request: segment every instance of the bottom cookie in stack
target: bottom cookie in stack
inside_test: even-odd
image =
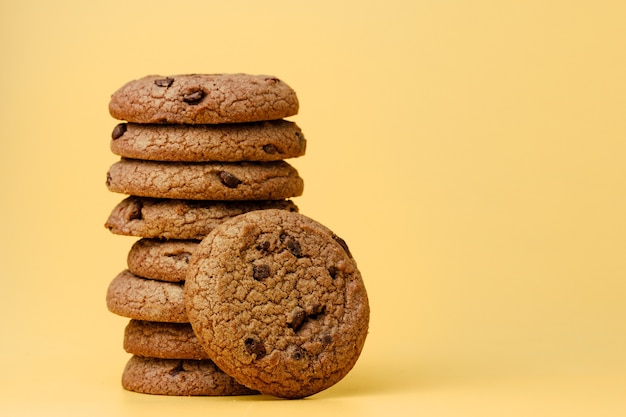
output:
[[[257,393],[239,384],[235,380],[220,370],[212,361],[206,360],[162,359],[136,356],[132,356],[125,367],[122,377],[122,385],[124,389],[145,394],[180,396],[228,396],[251,395]]]

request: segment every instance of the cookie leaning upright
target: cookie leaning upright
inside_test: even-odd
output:
[[[300,398],[312,395],[337,383],[353,368],[365,343],[369,322],[369,305],[366,290],[358,268],[345,242],[326,227],[302,214],[276,210],[263,210],[242,214],[219,225],[200,244],[191,259],[184,289],[184,299],[190,323],[209,356],[222,370],[244,385],[263,393],[286,398]]]
[[[284,82],[275,77],[263,75],[237,74],[187,74],[167,77],[153,75],[129,82],[123,86],[113,94],[109,106],[110,114],[116,119],[139,123],[206,124],[239,123],[281,119],[297,114],[299,105],[295,91]]]

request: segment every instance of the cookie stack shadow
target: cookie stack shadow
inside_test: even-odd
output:
[[[111,151],[122,158],[109,168],[106,183],[109,191],[127,195],[111,212],[105,226],[113,233],[137,238],[129,250],[126,267],[110,283],[106,297],[107,307],[113,313],[130,319],[124,333],[123,347],[131,356],[121,376],[124,389],[143,393],[169,395],[242,395],[255,393],[221,371],[206,355],[189,323],[183,295],[186,272],[189,261],[202,238],[223,221],[250,211],[265,209],[299,210],[290,198],[302,195],[303,181],[286,159],[305,155],[306,141],[299,127],[285,118],[297,114],[298,103],[294,90],[275,77],[232,74],[228,75],[184,75],[168,77],[152,76],[129,82],[113,94],[109,107],[111,115],[122,122],[112,130]]]

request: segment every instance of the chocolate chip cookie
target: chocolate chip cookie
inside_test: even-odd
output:
[[[277,210],[264,210],[247,213],[227,221],[216,228],[200,243],[190,262],[184,292],[189,321],[210,358],[222,369],[241,383],[262,393],[287,398],[299,398],[309,396],[327,388],[341,380],[354,366],[363,348],[369,325],[369,304],[363,280],[346,243],[326,227],[300,214]]]
[[[134,319],[150,321],[188,323],[184,302],[183,283],[174,283],[147,279],[133,275],[128,270],[124,270],[113,279],[107,290],[106,301],[109,311],[115,314]]]
[[[241,385],[223,372],[210,360],[192,360],[166,359],[132,356],[127,363],[122,375],[122,386],[127,390],[147,394],[181,396],[224,396],[247,395],[255,394],[255,392]]]
[[[186,273],[189,261],[199,242],[194,240],[170,240],[148,239],[143,238],[134,243],[129,252],[127,258],[127,263],[129,271],[135,275],[145,278],[173,282],[180,282],[185,280]]]
[[[284,161],[224,163],[193,163],[159,162],[130,159],[122,159],[111,166],[107,175],[106,185],[110,191],[138,196],[160,198],[200,200],[276,200],[289,198],[302,195],[304,184],[296,169]]]
[[[283,120],[249,123],[210,125],[167,125],[127,123],[118,124],[114,129],[110,146],[113,153],[128,158],[161,161],[199,162],[212,161],[232,162],[239,161],[271,161],[298,157],[304,155],[307,143],[301,130],[295,123]]]
[[[298,207],[290,200],[254,201],[195,201],[175,199],[159,199],[130,196],[121,201],[112,211],[104,226],[114,234],[150,238],[179,239],[202,239],[214,228],[227,219],[249,211],[274,208],[290,211],[298,211]]]
[[[235,123],[280,119],[297,114],[299,106],[298,100],[294,90],[284,82],[273,76],[241,74],[186,74],[163,77],[154,75],[128,82],[114,93],[109,104],[110,114],[116,119],[139,123],[204,124]]]
[[[207,355],[198,341],[196,336],[190,324],[186,323],[171,323],[144,321],[131,319],[125,329],[123,345],[126,352],[143,357],[150,357],[166,359],[208,359]]]

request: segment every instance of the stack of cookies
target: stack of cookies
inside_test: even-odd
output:
[[[129,82],[113,94],[109,107],[112,117],[125,122],[117,125],[112,132],[111,150],[122,158],[110,167],[106,182],[109,191],[128,195],[112,211],[105,225],[114,234],[138,237],[128,253],[127,267],[110,283],[107,295],[109,311],[131,319],[124,334],[124,349],[132,356],[123,372],[122,383],[126,389],[144,393],[174,395],[242,395],[256,392],[221,371],[209,357],[197,337],[189,321],[184,299],[184,289],[189,263],[201,240],[222,223],[250,211],[267,210],[298,212],[297,206],[289,199],[301,195],[304,184],[297,171],[284,160],[304,155],[306,142],[297,124],[283,119],[298,113],[298,102],[295,92],[286,84],[275,77],[239,74],[152,76]]]
[[[106,302],[110,311],[130,319],[124,334],[124,349],[132,355],[122,374],[123,388],[144,393],[172,395],[242,395],[259,393],[288,398],[300,398],[312,395],[337,383],[352,369],[364,346],[369,324],[369,304],[363,281],[346,242],[323,225],[301,214],[291,199],[303,192],[303,181],[285,159],[304,155],[306,142],[298,126],[284,119],[298,112],[298,101],[293,90],[274,76],[208,75],[152,76],[130,82],[113,94],[110,104],[111,116],[124,121],[113,129],[111,150],[122,158],[110,168],[106,182],[109,190],[128,195],[113,210],[106,224],[113,233],[138,237],[128,253],[127,267],[110,283]]]

